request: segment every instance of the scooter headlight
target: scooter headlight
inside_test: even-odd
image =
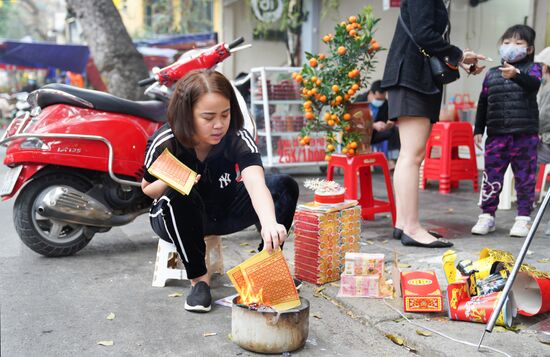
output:
[[[29,139],[25,139],[20,145],[21,150],[22,149],[39,150],[50,150],[50,146],[46,143],[40,139],[36,138],[27,138]]]

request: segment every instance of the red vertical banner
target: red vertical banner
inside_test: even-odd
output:
[[[390,7],[400,7],[400,1],[402,0],[390,0]]]

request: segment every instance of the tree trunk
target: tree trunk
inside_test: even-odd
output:
[[[301,27],[307,15],[303,13],[303,5],[302,0],[289,0],[287,14],[286,43],[288,66],[300,66],[300,61]]]
[[[135,100],[143,98],[143,89],[137,86],[137,82],[141,79],[148,77],[148,72],[142,56],[135,47],[112,0],[67,0],[68,7],[76,14],[77,20],[80,24],[94,61],[104,80],[110,93],[128,99]]]

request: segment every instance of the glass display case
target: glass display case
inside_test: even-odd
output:
[[[304,118],[302,110],[302,102],[299,85],[291,78],[292,73],[301,70],[297,67],[260,67],[251,69],[251,106],[250,111],[255,119],[258,132],[258,147],[262,155],[263,163],[266,168],[273,168],[307,166],[326,166],[325,158],[325,140],[322,133],[312,135],[309,146],[300,146],[300,131],[304,124]]]

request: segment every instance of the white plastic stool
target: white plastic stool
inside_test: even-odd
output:
[[[514,175],[510,164],[505,173],[503,181],[503,185],[501,193],[499,197],[499,202],[498,209],[504,210],[508,210],[512,208],[511,204],[517,200],[514,185]]]
[[[540,204],[544,198],[546,193],[545,191],[546,179],[547,177],[550,173],[550,164],[546,164],[544,170],[540,192],[538,201]]]
[[[177,266],[173,268],[168,267],[169,260],[172,253],[178,256],[176,248],[174,244],[165,241],[159,238],[159,242],[157,250],[152,286],[157,287],[164,287],[167,279],[184,280],[188,279],[187,276],[186,270]],[[210,235],[212,236],[205,236],[206,250],[205,258],[208,271],[209,274],[217,273],[224,274],[222,249],[221,240],[221,236]]]

